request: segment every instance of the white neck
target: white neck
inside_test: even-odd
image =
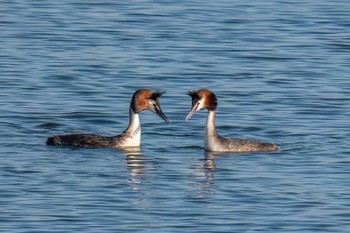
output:
[[[124,132],[130,133],[129,134],[129,136],[127,140],[124,145],[124,146],[128,146],[133,147],[140,146],[141,142],[141,126],[140,121],[139,114],[135,113],[130,107],[129,114],[129,124],[127,128]]]
[[[216,130],[215,126],[216,114],[216,110],[209,110],[205,129],[205,135],[204,146],[206,150],[208,150],[213,151],[217,145],[217,140],[216,140],[218,136]]]

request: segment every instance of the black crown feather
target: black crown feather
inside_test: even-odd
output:
[[[158,90],[154,92],[153,93],[151,98],[154,100],[158,100],[162,95],[166,93],[167,92],[163,91]]]

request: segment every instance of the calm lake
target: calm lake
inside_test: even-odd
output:
[[[151,0],[129,1],[47,1],[5,1],[0,6],[0,111],[0,186],[0,231],[17,233],[30,232],[274,232],[348,232],[350,228],[350,5],[349,0],[253,1],[159,1]],[[127,127],[129,105],[132,94],[139,88],[167,91],[160,99],[162,108],[173,124],[168,124],[150,111],[140,113],[142,128],[142,146],[140,152],[127,152],[114,149],[81,149],[46,146],[46,138],[54,134],[92,133],[110,136],[120,134]],[[204,127],[207,111],[197,112],[190,121],[183,121],[191,106],[191,98],[185,93],[198,88],[209,88],[218,96],[217,130],[222,136],[254,139],[279,144],[280,150],[273,153],[231,153],[215,154],[203,150]]]

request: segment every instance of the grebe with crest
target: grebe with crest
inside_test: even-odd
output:
[[[190,119],[196,111],[203,109],[208,109],[208,115],[206,123],[205,132],[204,146],[205,150],[209,151],[220,152],[269,152],[276,151],[279,147],[275,144],[265,143],[253,140],[246,139],[232,138],[225,138],[221,136],[217,133],[215,125],[217,104],[217,99],[215,94],[211,91],[207,89],[202,89],[195,91],[189,91],[188,94],[192,99],[192,106],[190,111],[185,119],[186,121]]]
[[[170,123],[167,117],[163,112],[160,106],[159,99],[165,92],[159,91],[153,92],[147,89],[138,89],[133,95],[130,103],[129,116],[129,123],[128,127],[124,130],[122,134],[115,136],[108,137],[106,136],[101,136],[93,134],[78,134],[60,135],[56,135],[49,137],[47,141],[47,145],[78,147],[93,148],[106,147],[121,148],[140,147],[141,141],[141,126],[140,122],[139,113],[145,110],[149,110],[154,113],[160,116],[165,122]]]

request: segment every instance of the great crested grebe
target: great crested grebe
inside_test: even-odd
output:
[[[129,116],[129,123],[128,127],[124,130],[122,134],[115,136],[109,137],[92,134],[80,134],[60,135],[56,135],[49,137],[47,141],[47,145],[67,146],[76,147],[94,148],[103,147],[125,148],[132,147],[139,147],[141,143],[141,127],[140,122],[139,113],[145,110],[149,110],[154,113],[158,115],[165,121],[168,123],[170,122],[167,117],[162,111],[159,103],[159,99],[165,92],[158,91],[154,92],[146,89],[138,89],[133,95],[130,103]]]
[[[205,150],[209,151],[224,152],[266,152],[275,151],[279,148],[276,144],[265,143],[253,140],[233,138],[226,138],[219,136],[216,131],[215,124],[217,103],[217,99],[214,93],[209,90],[205,89],[201,89],[196,91],[189,91],[188,95],[192,97],[192,107],[185,120],[189,120],[195,112],[204,109],[208,109],[208,116],[205,129],[205,135],[204,146]]]

